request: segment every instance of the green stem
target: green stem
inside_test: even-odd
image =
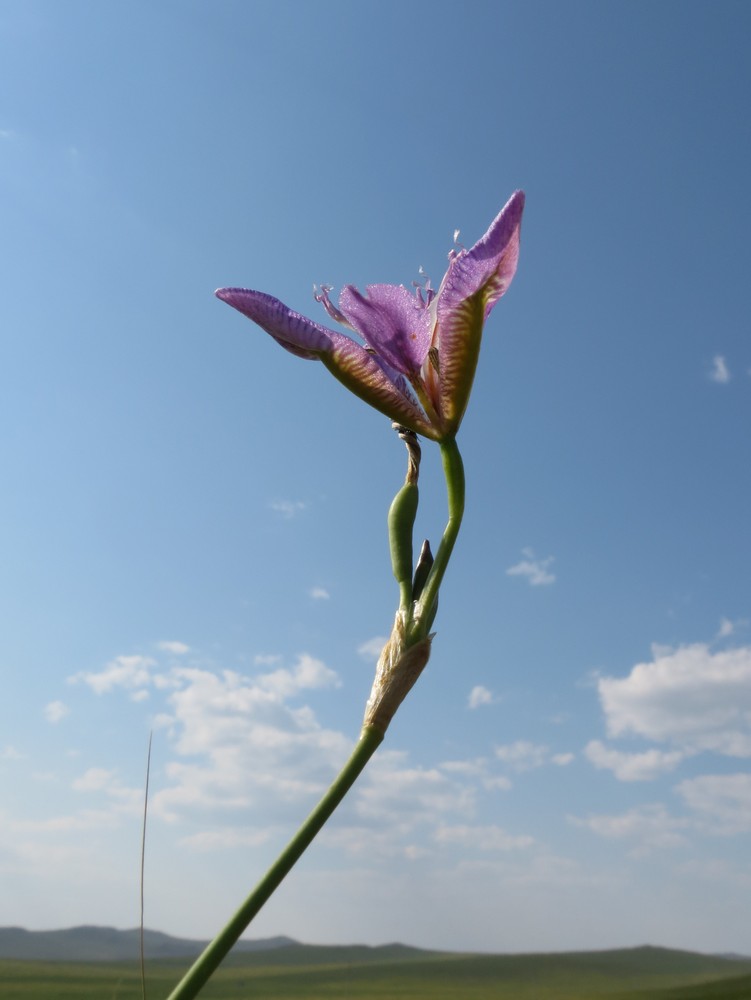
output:
[[[414,617],[414,639],[422,638],[429,630],[432,621],[431,612],[436,600],[463,518],[465,499],[465,481],[463,463],[455,439],[448,439],[440,443],[442,461],[446,483],[448,508],[449,517],[427,581],[416,607]]]
[[[226,956],[264,904],[278,887],[333,813],[382,741],[384,734],[373,727],[365,726],[358,742],[350,757],[324,796],[276,861],[230,920],[199,957],[170,995],[167,1000],[193,1000]]]

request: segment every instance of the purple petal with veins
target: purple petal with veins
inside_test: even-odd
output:
[[[439,294],[438,307],[439,323],[442,316],[482,289],[484,293],[484,319],[488,316],[493,306],[509,287],[516,270],[519,253],[519,241],[521,221],[525,198],[523,192],[517,191],[512,196],[481,239],[468,251],[462,250],[452,258]]]
[[[298,357],[315,360],[321,353],[332,350],[332,337],[336,334],[326,328],[291,310],[279,300],[265,293],[241,288],[223,288],[216,291],[216,296],[239,311],[266,331],[282,346]]]
[[[328,329],[291,310],[279,300],[262,292],[238,288],[222,288],[214,294],[253,321],[290,352],[305,359],[320,360],[352,391],[391,418],[431,438],[435,438],[437,434],[413,398],[401,374],[394,370],[364,347],[343,334]]]
[[[483,324],[494,305],[510,285],[518,263],[521,219],[524,205],[524,193],[517,190],[484,235],[469,251],[463,250],[452,256],[437,299],[437,318],[435,344],[438,348],[440,360],[440,400],[442,415],[448,429],[458,429],[468,401],[479,355]]]
[[[403,286],[379,284],[366,286],[367,296],[362,295],[354,286],[346,286],[341,293],[339,303],[342,313],[367,343],[388,365],[408,377],[419,371],[430,347],[432,328],[430,313],[420,297],[410,292]]]
[[[315,296],[332,318],[360,335],[367,346],[298,314],[273,297],[261,292],[237,288],[220,289],[216,295],[259,325],[287,350],[304,359],[318,359],[349,389],[392,419],[438,442],[455,436],[467,405],[480,350],[483,326],[490,311],[511,283],[517,266],[524,193],[517,190],[484,235],[470,250],[451,251],[449,265],[437,294],[426,284],[414,294],[403,286],[379,284],[367,286],[365,295],[352,286],[343,288],[337,309],[329,299],[329,286],[322,286]]]

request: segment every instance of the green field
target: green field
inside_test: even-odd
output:
[[[642,948],[604,952],[527,955],[470,955],[418,952],[398,946],[375,949],[314,947],[301,945],[270,952],[233,955],[202,993],[206,999],[251,998],[282,1000],[379,1000],[386,997],[403,1000],[584,1000],[607,997],[611,1000],[751,1000],[751,963],[654,948]],[[5,1000],[53,1000],[57,998],[111,1000],[137,1000],[142,996],[137,963],[89,963],[31,962],[0,960],[0,996]],[[175,985],[186,963],[161,961],[147,964],[147,995],[150,1000],[163,1000]]]

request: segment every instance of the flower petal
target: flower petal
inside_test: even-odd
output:
[[[398,382],[398,373],[393,380],[379,362],[364,347],[338,332],[332,331],[291,310],[279,300],[265,293],[239,288],[223,288],[216,292],[217,297],[232,306],[260,326],[288,351],[305,359],[320,359],[336,378],[357,395],[390,418],[428,437],[435,438],[436,434],[421,410],[406,392],[406,387]]]
[[[431,316],[423,300],[402,286],[380,284],[367,286],[367,296],[362,295],[354,286],[346,286],[341,293],[339,303],[341,311],[366,342],[388,365],[407,376],[413,375],[419,371],[430,347],[431,337]]]
[[[239,311],[258,325],[273,337],[278,343],[296,356],[312,360],[319,358],[323,352],[331,350],[333,332],[290,309],[279,300],[265,293],[241,288],[221,288],[214,293],[217,297]]]
[[[520,229],[525,197],[523,191],[517,191],[511,197],[482,238],[468,251],[461,251],[451,262],[439,293],[438,316],[455,307],[459,302],[482,291],[484,303],[484,319],[488,316],[493,306],[508,288],[514,276],[518,262]]]
[[[438,440],[440,435],[408,393],[398,373],[391,379],[380,359],[346,336],[334,332],[332,336],[333,351],[321,355],[322,362],[348,389],[393,420],[433,440]]]
[[[439,365],[439,389],[440,409],[444,431],[449,435],[454,435],[458,429],[467,406],[479,356],[484,318],[482,296],[477,293],[471,297],[463,300],[440,321],[437,330]]]
[[[518,263],[521,218],[524,205],[524,193],[517,190],[491,225],[484,237],[469,251],[462,251],[452,258],[440,289],[436,305],[437,323],[434,344],[438,349],[440,372],[440,396],[442,417],[448,433],[456,433],[467,405],[479,355],[483,326],[493,306],[509,287]]]

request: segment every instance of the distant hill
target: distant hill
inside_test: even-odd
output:
[[[91,962],[111,962],[135,960],[140,957],[140,929],[120,930],[114,928],[85,925],[62,930],[31,931],[18,927],[0,928],[0,959]],[[199,954],[208,942],[174,937],[158,931],[144,930],[144,948],[147,959],[191,958]],[[281,936],[260,940],[242,940],[234,947],[237,952],[267,951],[288,947],[297,944],[290,938]]]
[[[312,996],[338,996],[356,1000],[380,996],[401,996],[421,1000],[449,997],[464,1000],[518,1000],[522,997],[544,1000],[600,1000],[605,997],[621,1000],[747,1000],[751,997],[751,962],[649,946],[601,951],[528,954],[495,954],[425,951],[397,944],[372,947],[361,945],[307,945],[284,937],[240,943],[216,975],[216,996],[247,996],[252,984],[253,996],[283,996],[291,1000],[308,1000]],[[18,928],[0,928],[0,959],[0,980],[3,1000],[31,1000],[36,997],[68,996],[83,1000],[100,1000],[105,996],[139,996],[138,931],[96,927],[80,927],[59,931],[31,932]],[[165,996],[204,943],[146,931],[149,994]]]
[[[241,942],[216,974],[216,997],[247,995],[252,983],[253,996],[283,996],[291,1000],[308,1000],[312,996],[341,996],[356,1000],[380,996],[402,996],[420,1000],[448,997],[464,1000],[518,1000],[522,997],[546,1000],[602,1000],[605,996],[624,1000],[751,1000],[751,961],[648,946],[613,950],[527,954],[498,954],[427,951],[397,944],[374,947],[363,945],[304,945],[286,937]],[[104,996],[139,996],[139,931],[86,926],[66,930],[33,932],[18,928],[0,928],[0,980],[3,1000],[24,1000],[68,996],[83,1000],[100,1000]],[[177,938],[154,931],[145,931],[149,994],[167,996],[181,973],[204,945],[202,941]]]
[[[529,954],[494,954],[427,951],[395,943],[376,947],[364,945],[307,945],[284,936],[255,940],[240,940],[225,963],[226,969],[254,966],[289,970],[288,976],[296,977],[299,972],[310,978],[312,969],[348,969],[347,975],[356,979],[359,969],[367,980],[397,974],[403,977],[423,979],[434,969],[441,984],[456,980],[457,990],[464,982],[502,979],[510,983],[589,981],[613,981],[637,984],[678,982],[689,983],[714,978],[747,977],[751,974],[751,959],[712,955],[649,946],[596,951]],[[137,962],[140,954],[140,931],[94,926],[81,926],[63,930],[31,931],[17,927],[0,928],[0,960],[60,963],[98,963]],[[174,937],[158,931],[144,930],[145,952],[147,960],[189,962],[203,950],[207,941]],[[665,993],[661,1000],[683,1000],[683,993]],[[727,997],[748,999],[751,993],[727,993]],[[699,1000],[698,994],[686,993],[686,999]]]

